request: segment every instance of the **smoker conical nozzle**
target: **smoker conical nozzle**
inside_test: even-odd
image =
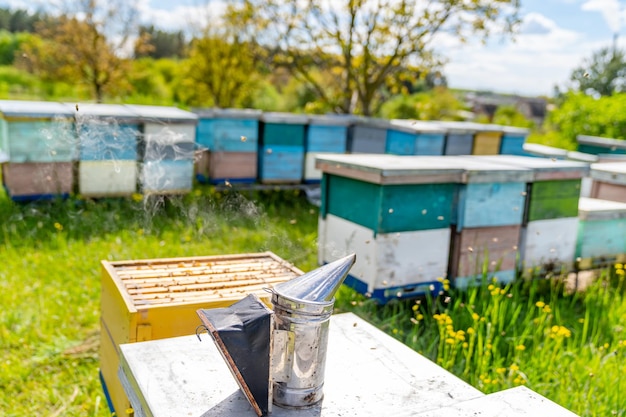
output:
[[[274,286],[273,292],[285,298],[296,300],[300,300],[313,303],[324,303],[332,300],[335,294],[343,282],[356,259],[356,255],[352,254],[327,264],[305,274]]]

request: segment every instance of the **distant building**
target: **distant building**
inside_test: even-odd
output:
[[[499,106],[513,106],[524,115],[527,119],[532,121],[537,126],[541,126],[546,116],[548,103],[546,99],[541,97],[526,97],[511,95],[502,95],[491,93],[472,93],[468,93],[465,98],[468,104],[475,116],[485,115],[491,122]]]

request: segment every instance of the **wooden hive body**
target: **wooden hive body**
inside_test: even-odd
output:
[[[197,129],[197,144],[206,151],[201,155],[202,160],[198,162],[197,179],[201,182],[219,183],[225,181],[248,183],[255,182],[257,178],[257,166],[259,139],[259,119],[262,112],[250,109],[211,109],[207,110],[195,110],[199,117],[199,121]]]
[[[196,310],[203,308],[227,307],[251,293],[259,295],[267,304],[271,296],[263,289],[303,274],[300,270],[270,252],[265,253],[183,258],[142,260],[113,262],[102,261],[101,328],[100,371],[117,415],[124,415],[129,404],[117,375],[119,364],[119,344],[130,343],[193,334],[199,322]]]
[[[388,121],[380,119],[363,118],[358,120],[350,127],[348,135],[347,149],[348,153],[356,153],[381,154],[385,153],[387,134],[389,127]]]
[[[136,161],[132,160],[105,160],[103,161],[80,161],[78,169],[78,187],[80,195],[87,197],[106,197],[129,196],[137,191],[137,180],[138,176],[137,171],[138,166]]]
[[[316,155],[332,153],[346,153],[347,147],[348,128],[352,118],[345,116],[312,116],[309,121],[306,131],[306,142],[304,160],[304,183],[317,183],[321,181],[322,173],[315,166]]]
[[[519,129],[517,128],[505,127],[503,133],[501,140],[500,151],[499,153],[503,155],[517,155],[521,156],[526,155],[523,147],[529,132],[528,129]]]
[[[579,216],[580,220],[577,238],[576,257],[580,259],[583,267],[592,267],[595,263],[604,264],[613,261],[622,262],[626,260],[626,203],[590,198],[581,198],[579,208]]]
[[[358,258],[347,279],[347,284],[383,303],[396,298],[410,297],[438,290],[447,271],[451,228],[455,211],[457,182],[461,179],[461,171],[443,157],[427,156],[362,155],[332,155],[320,157],[317,163],[324,173],[322,181],[322,202],[319,224],[319,259],[321,263],[330,262],[354,251]]]
[[[14,163],[9,162],[2,164],[2,178],[3,184],[10,198],[17,201],[37,199],[48,199],[58,197],[66,197],[72,193],[74,180],[73,164],[70,162],[36,162]]]
[[[260,183],[299,183],[303,180],[304,170],[305,134],[306,124],[308,120],[306,116],[281,113],[270,113],[262,115],[258,166]]]
[[[485,131],[476,132],[474,139],[472,150],[472,155],[497,155],[500,153],[502,136],[502,131]]]

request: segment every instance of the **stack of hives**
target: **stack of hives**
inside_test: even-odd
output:
[[[2,166],[3,182],[9,196],[15,200],[25,200],[39,198],[49,198],[68,195],[73,191],[74,177],[73,164],[77,151],[77,142],[73,119],[73,107],[59,103],[43,102],[0,101],[0,111],[3,116],[0,120],[0,149],[5,161]]]
[[[259,122],[262,112],[258,110],[248,109],[195,109],[194,111],[198,116],[199,120],[197,128],[197,143],[201,149],[196,162],[196,178],[201,182],[219,183],[224,181],[246,183],[252,183],[257,181]]]
[[[269,303],[270,294],[263,290],[302,274],[302,271],[270,252],[265,253],[183,258],[138,260],[114,262],[103,261],[101,305],[101,326],[100,365],[101,377],[109,400],[118,415],[125,415],[130,405],[117,375],[119,364],[118,346],[123,343],[130,343],[193,334],[198,324],[196,309],[226,307],[253,292]]]

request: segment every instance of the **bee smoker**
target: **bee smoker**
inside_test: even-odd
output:
[[[212,337],[242,391],[258,415],[263,416],[271,413],[272,403],[280,407],[297,409],[313,407],[322,400],[330,316],[333,310],[335,294],[355,262],[356,256],[352,254],[271,288],[272,311],[256,295],[252,294],[229,307],[214,309],[201,309],[197,311],[202,323],[200,328],[204,327]]]

